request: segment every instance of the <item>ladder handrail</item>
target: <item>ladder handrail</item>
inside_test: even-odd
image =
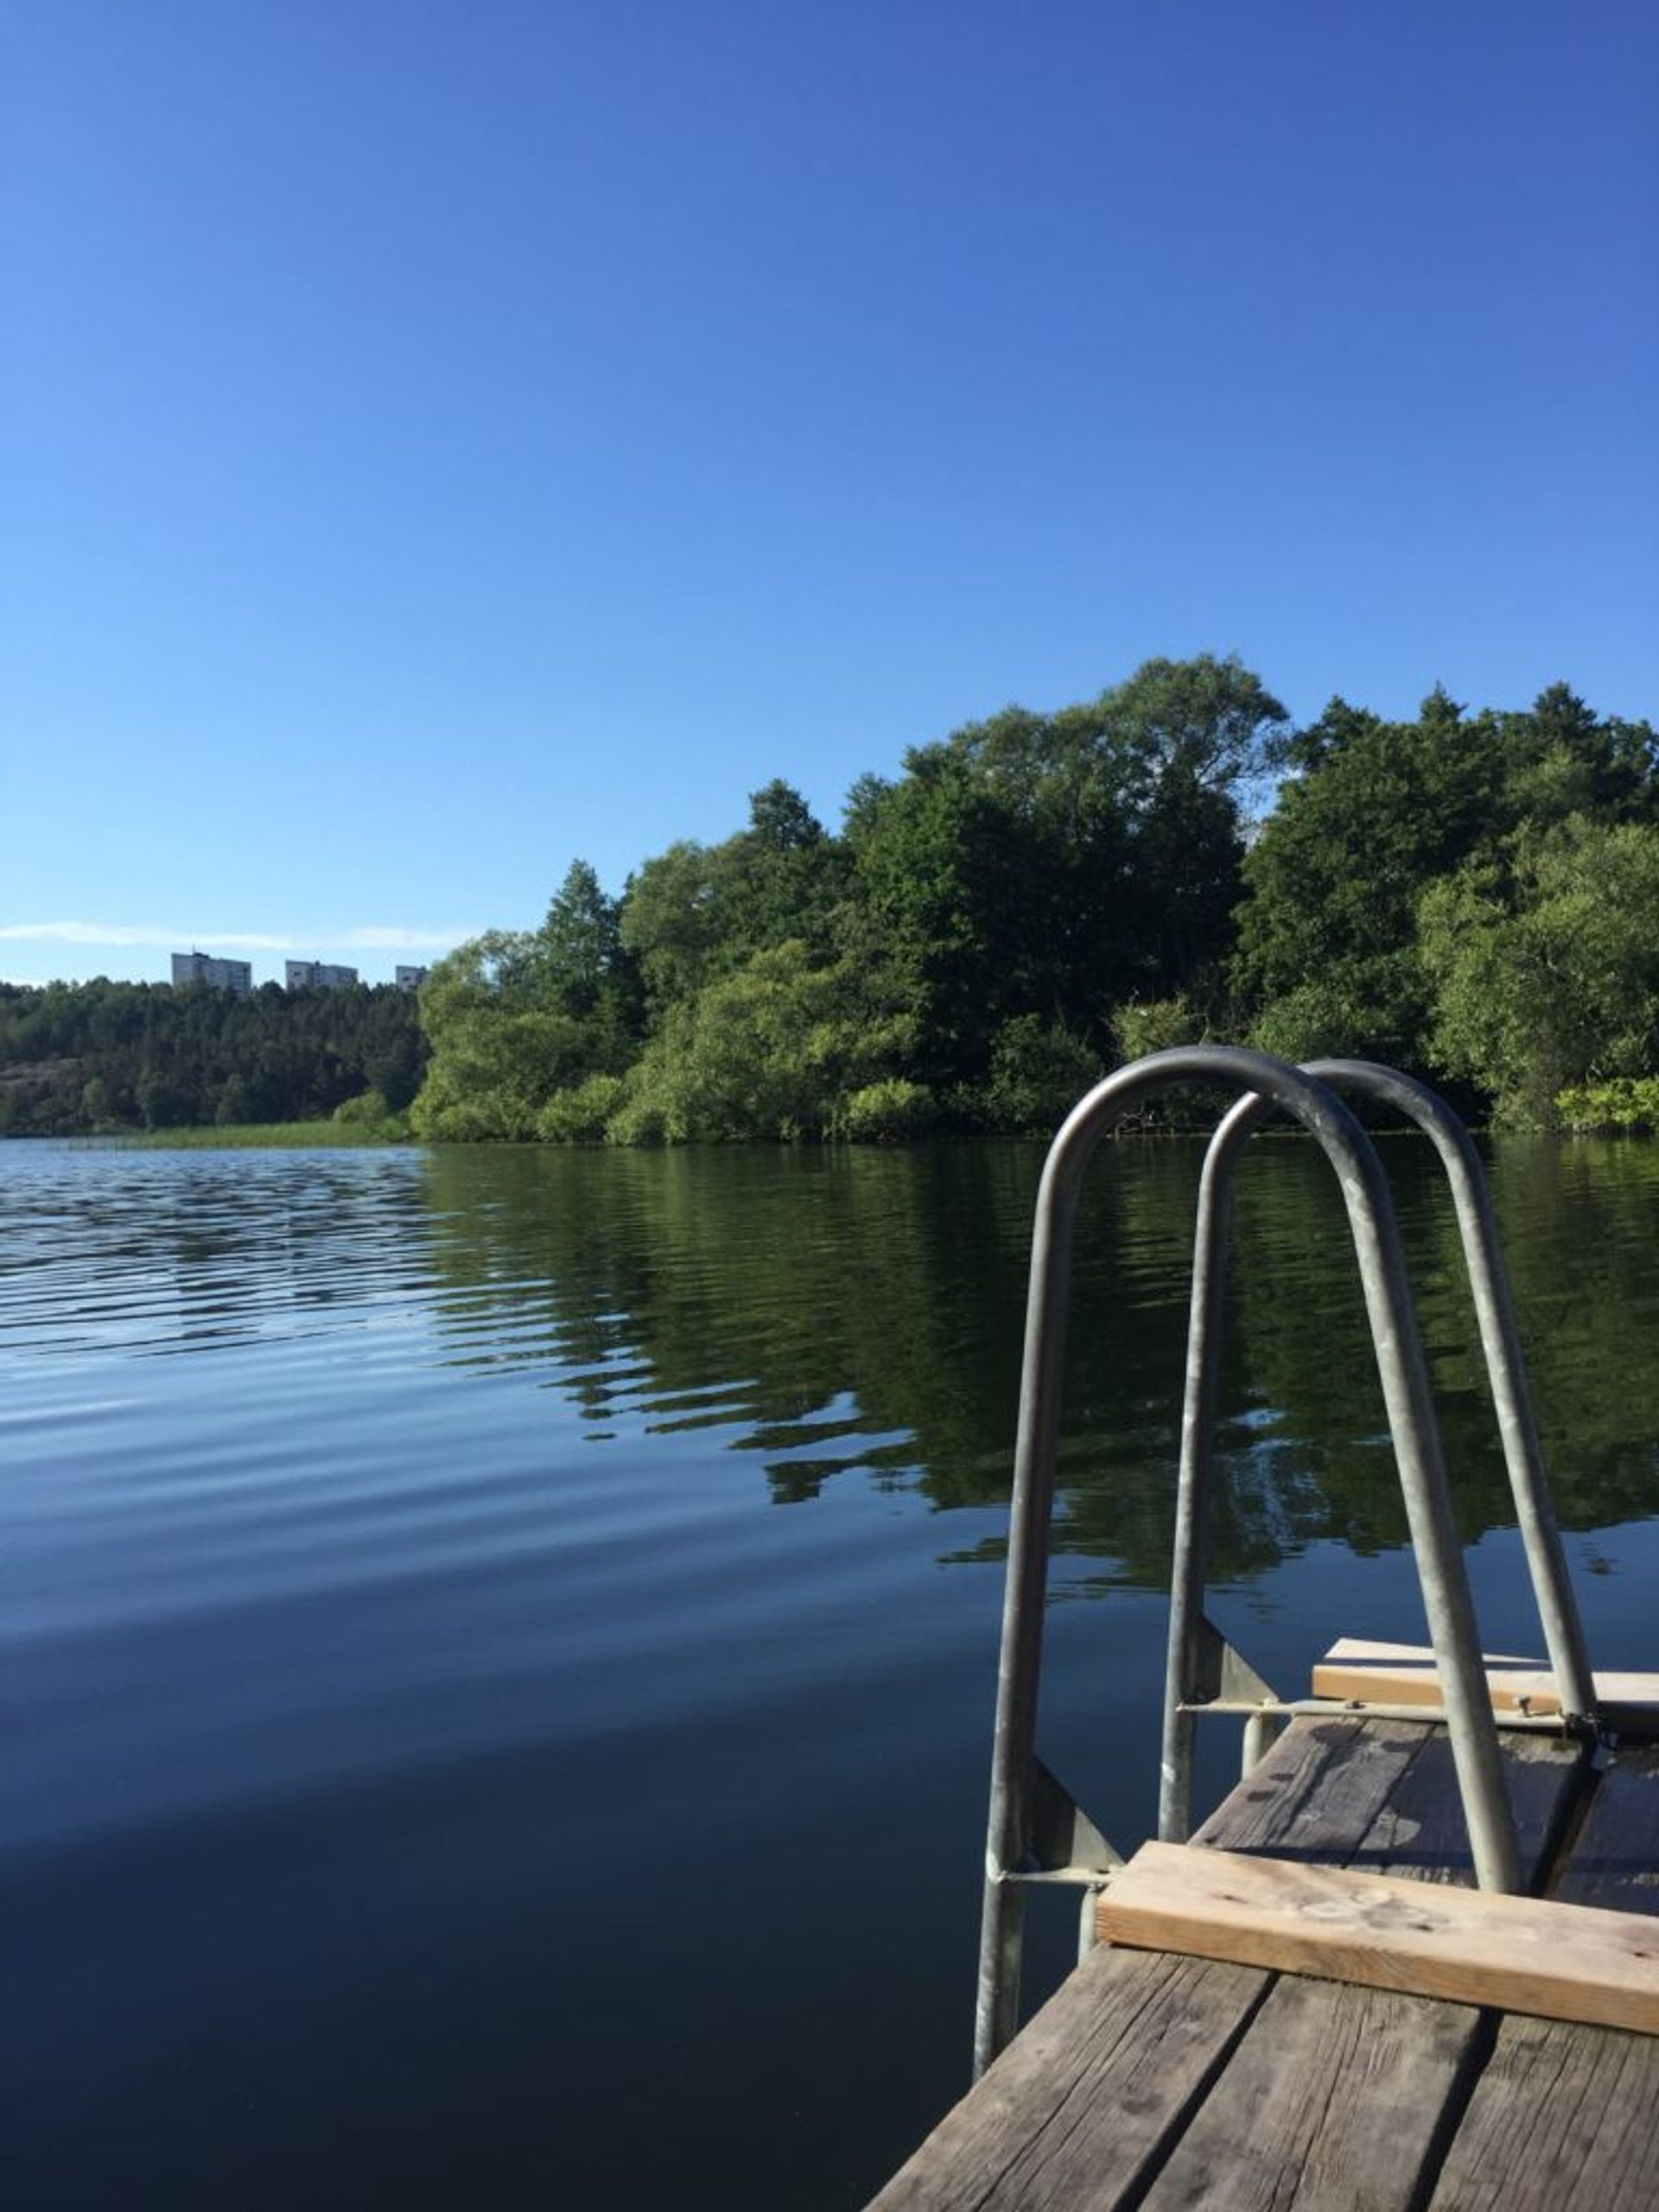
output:
[[[1515,1891],[1521,1881],[1516,1832],[1484,1681],[1465,1560],[1452,1516],[1439,1435],[1391,1195],[1374,1146],[1350,1110],[1326,1084],[1286,1063],[1242,1047],[1193,1045],[1156,1053],[1109,1075],[1073,1109],[1053,1142],[1043,1171],[1033,1227],[993,1758],[976,2036],[976,2075],[1010,2039],[1017,2014],[1024,1901],[1037,1769],[1034,1738],[1072,1242],[1084,1175],[1106,1123],[1178,1083],[1223,1087],[1268,1100],[1315,1135],[1338,1173],[1354,1243],[1446,1712],[1453,1757],[1480,1886]]]
[[[1513,1304],[1484,1169],[1467,1128],[1438,1094],[1414,1078],[1375,1062],[1335,1058],[1306,1062],[1304,1072],[1333,1089],[1375,1098],[1408,1117],[1433,1143],[1450,1185],[1512,1494],[1550,1667],[1560,1693],[1565,1726],[1595,1729],[1596,1693],[1584,1633],[1552,1504]],[[1183,1416],[1160,1777],[1159,1832],[1161,1840],[1184,1840],[1189,1829],[1194,1716],[1187,1709],[1196,1680],[1204,1583],[1205,1511],[1215,1434],[1214,1377],[1218,1372],[1224,1282],[1224,1266],[1232,1179],[1246,1142],[1276,1111],[1271,1099],[1240,1098],[1214,1131],[1200,1177]]]

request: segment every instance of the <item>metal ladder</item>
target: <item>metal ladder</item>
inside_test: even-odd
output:
[[[1567,1728],[1597,1733],[1594,1686],[1548,1487],[1501,1252],[1480,1160],[1462,1123],[1432,1090],[1399,1072],[1363,1061],[1319,1060],[1302,1069],[1244,1048],[1198,1045],[1156,1053],[1116,1071],[1080,1102],[1056,1135],[1043,1173],[1034,1217],[991,1782],[974,2068],[976,2079],[1009,2040],[1016,2025],[1027,1890],[1035,1883],[1080,1885],[1088,1928],[1093,1898],[1122,1857],[1035,1755],[1035,1730],[1072,1242],[1086,1166],[1104,1129],[1160,1092],[1192,1084],[1242,1094],[1216,1128],[1200,1179],[1182,1425],[1160,1775],[1159,1835],[1179,1841],[1188,1833],[1196,1717],[1203,1712],[1244,1718],[1246,1770],[1288,1716],[1329,1707],[1279,1700],[1209,1622],[1204,1610],[1208,1515],[1224,1295],[1224,1259],[1233,1170],[1250,1134],[1277,1114],[1288,1114],[1318,1141],[1337,1173],[1356,1252],[1443,1700],[1440,1713],[1414,1708],[1413,1719],[1445,1719],[1480,1887],[1513,1892],[1521,1886],[1516,1831],[1395,1211],[1376,1150],[1338,1092],[1370,1096],[1413,1119],[1434,1143],[1451,1186],[1526,1558]]]

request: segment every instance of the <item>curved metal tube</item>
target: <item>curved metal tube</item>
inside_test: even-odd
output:
[[[1548,1490],[1508,1281],[1482,1162],[1463,1123],[1431,1089],[1399,1071],[1366,1061],[1331,1059],[1309,1062],[1303,1071],[1330,1087],[1375,1097],[1408,1116],[1435,1144],[1451,1188],[1516,1509],[1549,1659],[1568,1719],[1594,1720],[1594,1681]],[[1178,1840],[1190,1831],[1193,1714],[1179,1710],[1193,1676],[1206,1555],[1206,1510],[1214,1438],[1228,1217],[1233,1169],[1249,1136],[1275,1111],[1273,1101],[1260,1096],[1240,1100],[1217,1126],[1200,1179],[1184,1406],[1160,1782],[1159,1834]]]
[[[1440,1677],[1460,1708],[1449,1723],[1453,1755],[1481,1886],[1512,1891],[1520,1886],[1518,1853],[1492,1715],[1486,1696],[1465,1563],[1447,1500],[1443,1460],[1391,1198],[1376,1151],[1347,1108],[1322,1084],[1286,1064],[1244,1048],[1196,1046],[1156,1053],[1106,1078],[1068,1116],[1048,1154],[1038,1197],[1030,1274],[993,1764],[976,2039],[976,2074],[982,2072],[1012,2035],[1017,2010],[1024,1900],[1017,1875],[1027,1856],[1042,1626],[1073,1236],[1084,1173],[1108,1121],[1173,1084],[1195,1082],[1257,1094],[1293,1116],[1318,1139],[1337,1172],[1354,1241]]]

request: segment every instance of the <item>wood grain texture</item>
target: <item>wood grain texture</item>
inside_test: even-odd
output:
[[[1425,1744],[1428,1732],[1418,1724],[1343,1716],[1294,1722],[1264,1759],[1193,1834],[1194,1844],[1342,1864],[1370,1832]]]
[[[1144,1846],[1099,1902],[1099,1931],[1109,1941],[1439,1999],[1649,2033],[1659,2032],[1659,1938],[1641,1918],[1587,1907],[1428,1885],[1386,1876],[1155,1843]]]
[[[1201,2203],[1245,2212],[1409,2212],[1440,2151],[1440,2116],[1472,2066],[1478,2016],[1465,2008],[1289,1978],[1278,1980],[1230,2062],[1144,2200],[1147,2212],[1168,2212]]]
[[[1438,2155],[1441,2107],[1470,2067],[1478,2030],[1466,2009],[1317,1983],[1279,1983],[1258,1969],[1105,1948],[1087,1960],[874,2202],[872,2212],[1044,2212],[1137,2202],[1150,2185],[1157,2205],[1255,2203],[1390,2212],[1409,2198],[1366,2190],[1392,2174],[1417,2187]],[[1416,1724],[1336,1716],[1297,1721],[1198,1834],[1203,1847],[1338,1866],[1345,1862],[1460,1885],[1472,1880],[1444,1732]],[[1515,1734],[1502,1745],[1527,1864],[1533,1864],[1560,1821],[1582,1761],[1561,1740]]]
[[[1241,1968],[1103,1949],[1094,1952],[873,2202],[869,2212],[1044,2212],[1046,2208],[1115,2204],[1139,2182],[1179,2128],[1266,1988],[1268,1976]]]
[[[1445,1731],[1412,1722],[1335,1716],[1294,1722],[1263,1762],[1193,1834],[1198,1845],[1326,1865],[1351,1865],[1473,1887],[1474,1873],[1451,1750]],[[1529,1872],[1541,1866],[1579,1786],[1585,1758],[1579,1746],[1553,1735],[1515,1732],[1500,1738],[1500,1756],[1515,1815],[1522,1862]]]
[[[1647,2208],[1659,2201],[1659,2040],[1555,2023],[1511,2018],[1503,2023],[1432,2199],[1433,2212],[1484,2212],[1484,2208],[1544,2212],[1544,2208]],[[1601,1777],[1554,1895],[1562,1900],[1650,1916],[1659,1913],[1659,1755],[1644,1749],[1624,1753],[1617,1765]]]
[[[1432,1707],[1441,1705],[1442,1696],[1434,1656],[1430,1648],[1340,1638],[1313,1669],[1312,1689],[1314,1696]],[[1551,1670],[1540,1661],[1504,1655],[1482,1655],[1493,1709],[1549,1716],[1564,1709]],[[1593,1675],[1599,1708],[1630,1726],[1643,1713],[1659,1715],[1659,1674],[1597,1670]]]
[[[1644,2212],[1659,2202],[1659,2040],[1531,2019],[1507,2019],[1452,2144],[1430,2202],[1432,2212]]]
[[[1486,2045],[1479,2015],[1466,2007],[1295,1978],[1278,1979],[1177,2145],[1147,2200],[1161,2212],[1192,2204],[1273,2208],[1273,2212],[1401,2212],[1421,2202]],[[1450,1751],[1444,1732],[1406,1724],[1366,1722],[1353,1777],[1313,1800],[1351,1820],[1363,1806],[1356,1776],[1392,1763],[1390,1784],[1369,1821],[1349,1832],[1348,1865],[1417,1880],[1473,1887],[1473,1873]],[[1525,1868],[1540,1872],[1579,1792],[1584,1760],[1568,1744],[1537,1736],[1510,1736],[1501,1745]],[[1222,1842],[1221,1822],[1208,1832]]]
[[[1659,1914],[1659,1751],[1644,1747],[1621,1752],[1617,1764],[1599,1777],[1586,1817],[1552,1893],[1564,1901],[1650,1916]]]

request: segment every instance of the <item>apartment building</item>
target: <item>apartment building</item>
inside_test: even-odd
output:
[[[285,988],[289,990],[306,988],[341,988],[356,985],[359,980],[358,970],[351,966],[289,959],[285,964]]]
[[[175,987],[200,983],[245,996],[252,991],[251,962],[220,958],[194,950],[186,954],[171,954],[171,979]]]

